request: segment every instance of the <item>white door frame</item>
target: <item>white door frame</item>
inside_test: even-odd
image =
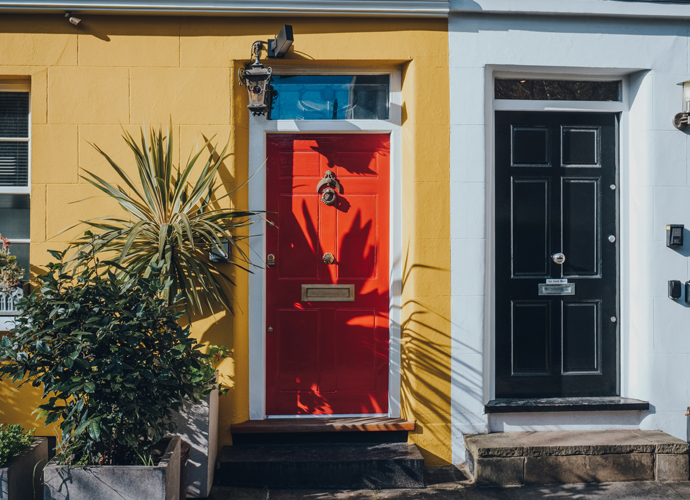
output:
[[[495,165],[495,111],[556,111],[621,113],[621,120],[617,138],[618,142],[619,195],[618,202],[618,242],[619,246],[618,263],[619,270],[618,295],[619,310],[618,383],[622,397],[627,391],[624,352],[627,304],[627,296],[624,292],[627,279],[627,253],[623,251],[627,242],[627,212],[624,208],[628,202],[629,185],[628,170],[629,86],[628,75],[638,70],[614,70],[609,73],[593,68],[562,68],[540,69],[512,67],[488,66],[486,79],[487,113],[486,118],[487,188],[486,222],[487,232],[485,256],[487,265],[485,305],[486,342],[485,347],[485,364],[488,368],[484,378],[484,401],[495,400],[495,227],[495,196],[494,187]],[[495,78],[509,78],[600,81],[605,80],[621,80],[621,101],[580,101],[500,100],[494,98],[494,82]]]
[[[383,120],[269,120],[265,117],[250,116],[249,127],[249,176],[254,175],[248,185],[249,209],[260,211],[266,210],[266,177],[265,173],[266,147],[266,136],[271,133],[389,133],[391,138],[390,155],[390,187],[389,324],[389,385],[388,412],[385,416],[400,417],[401,370],[400,341],[402,262],[402,236],[401,129],[401,74],[399,68],[343,68],[323,67],[313,68],[286,67],[274,68],[274,74],[334,74],[345,75],[368,74],[390,74],[390,119]],[[266,284],[264,268],[257,268],[249,277],[248,311],[249,359],[249,419],[254,420],[266,419],[266,302]],[[251,259],[264,267],[266,252],[264,235],[267,230],[266,223],[262,220],[252,226],[249,242]],[[281,417],[297,417],[292,414]]]

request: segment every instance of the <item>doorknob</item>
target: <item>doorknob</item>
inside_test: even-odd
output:
[[[335,258],[333,254],[331,253],[325,253],[322,258],[323,262],[328,265],[332,264],[335,262]]]
[[[552,255],[552,260],[557,264],[562,265],[565,261],[566,259],[564,254],[562,253],[556,253]]]

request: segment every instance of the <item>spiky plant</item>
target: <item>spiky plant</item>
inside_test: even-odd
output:
[[[195,155],[190,157],[183,168],[173,166],[172,122],[165,137],[161,128],[156,132],[152,127],[148,141],[142,127],[140,146],[126,130],[122,136],[134,155],[140,183],[135,183],[126,172],[96,145],[91,144],[108,162],[124,183],[125,187],[111,184],[88,170],[82,178],[116,201],[128,215],[124,217],[102,217],[79,221],[90,228],[74,242],[79,248],[71,258],[73,264],[82,263],[95,255],[107,258],[126,275],[148,277],[152,264],[161,268],[162,275],[172,283],[165,293],[170,304],[179,292],[184,296],[187,312],[203,311],[202,303],[213,309],[213,304],[219,304],[232,313],[232,306],[225,289],[234,282],[210,257],[209,252],[222,250],[224,241],[230,242],[233,258],[231,264],[250,272],[251,261],[238,244],[237,229],[251,224],[255,212],[230,208],[219,208],[219,202],[230,194],[215,199],[215,182],[218,169],[225,157],[227,146],[218,154],[208,141]],[[197,160],[207,148],[213,150],[192,183],[192,176]]]

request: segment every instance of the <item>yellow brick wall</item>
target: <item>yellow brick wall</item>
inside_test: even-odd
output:
[[[130,172],[134,165],[120,136],[122,127],[133,133],[144,123],[165,126],[173,118],[176,162],[213,134],[221,145],[229,140],[229,155],[221,171],[225,189],[231,190],[248,178],[248,119],[245,90],[237,86],[236,71],[248,58],[252,41],[269,39],[284,24],[294,25],[295,48],[284,61],[270,60],[272,66],[294,64],[310,66],[397,66],[402,70],[403,268],[402,381],[403,415],[420,424],[411,438],[419,445],[430,465],[450,462],[450,304],[448,44],[446,20],[323,18],[101,16],[85,15],[78,28],[69,24],[62,15],[3,15],[0,19],[0,78],[23,77],[31,78],[32,130],[32,273],[48,261],[47,249],[62,249],[76,232],[57,233],[84,217],[117,214],[120,209],[79,178],[85,168],[113,181],[116,177],[88,143],[96,143]],[[204,342],[229,345],[232,355],[221,366],[222,379],[233,388],[220,405],[220,446],[232,443],[228,425],[248,419],[247,276],[237,273],[234,292],[235,316],[222,313],[194,320],[193,334]],[[0,421],[39,427],[38,434],[52,434],[31,416],[41,394],[33,388],[15,392],[6,384],[0,388]],[[247,206],[246,187],[233,196],[236,206]]]

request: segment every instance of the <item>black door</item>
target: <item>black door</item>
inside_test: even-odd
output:
[[[613,396],[618,394],[618,313],[617,152],[618,116],[614,114],[550,112],[496,112],[496,251],[496,398]]]

